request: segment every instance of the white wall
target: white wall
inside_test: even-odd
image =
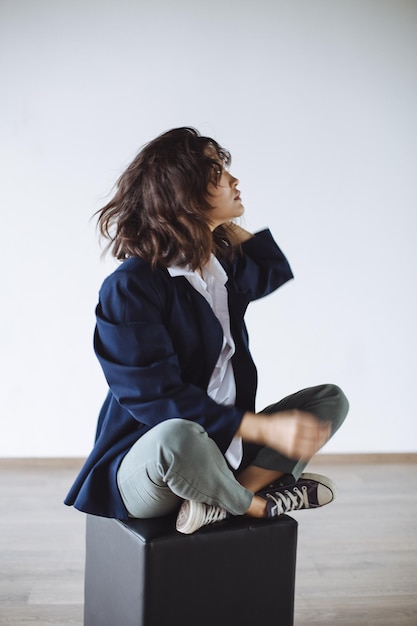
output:
[[[0,456],[82,456],[88,454],[105,385],[91,346],[97,292],[103,277],[115,267],[113,260],[102,261],[91,216],[103,203],[117,177],[143,143],[173,126],[193,125],[230,147],[247,211],[244,226],[254,230],[269,225],[291,261],[297,279],[253,307],[248,317],[254,354],[260,370],[259,407],[303,386],[331,380],[344,387],[351,400],[350,420],[326,449],[333,452],[417,451],[416,410],[413,402],[416,370],[416,219],[417,3],[412,0],[231,0],[227,1],[169,0],[3,0],[1,4],[1,202],[2,206],[1,255],[2,280]]]

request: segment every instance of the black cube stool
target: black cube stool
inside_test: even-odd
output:
[[[175,517],[122,521],[91,516],[87,516],[87,529],[84,626],[258,626],[263,623],[272,626],[293,626],[297,523],[292,517],[283,516],[274,520],[258,520],[245,517],[234,517],[201,529],[192,535],[182,535],[175,530]]]

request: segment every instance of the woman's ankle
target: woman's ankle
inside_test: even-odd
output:
[[[267,504],[266,500],[260,497],[261,496],[254,495],[250,505],[245,514],[251,517],[262,518],[266,517],[266,508]]]
[[[284,476],[284,472],[269,470],[255,466],[249,466],[237,475],[238,482],[247,489],[255,493],[266,486]]]

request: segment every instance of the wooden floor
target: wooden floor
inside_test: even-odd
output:
[[[333,462],[322,458],[311,465],[310,469],[332,476],[339,485],[339,497],[332,505],[316,511],[304,511],[294,514],[299,523],[295,626],[417,626],[417,464],[412,462],[365,463],[351,462]],[[20,464],[0,461],[0,624],[25,626],[30,624],[59,626],[83,624],[84,515],[61,504],[76,472],[75,466],[64,467],[61,463]]]

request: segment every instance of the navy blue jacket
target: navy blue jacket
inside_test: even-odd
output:
[[[200,423],[224,454],[238,429],[244,412],[254,410],[257,381],[256,369],[249,351],[247,331],[243,319],[249,302],[269,294],[291,278],[292,273],[287,261],[267,229],[242,244],[242,252],[229,262],[221,261],[229,279],[227,283],[231,329],[236,347],[233,364],[236,386],[236,406],[219,405],[207,396],[207,386],[221,349],[223,336],[222,329],[209,304],[183,276],[171,277],[166,269],[152,269],[148,263],[138,258],[128,258],[104,282],[100,291],[94,342],[95,349],[109,386],[109,391],[99,416],[94,447],[64,502],[85,512],[106,517],[127,518],[128,514],[117,489],[116,474],[123,457],[140,437],[155,425],[167,419],[182,418]]]

